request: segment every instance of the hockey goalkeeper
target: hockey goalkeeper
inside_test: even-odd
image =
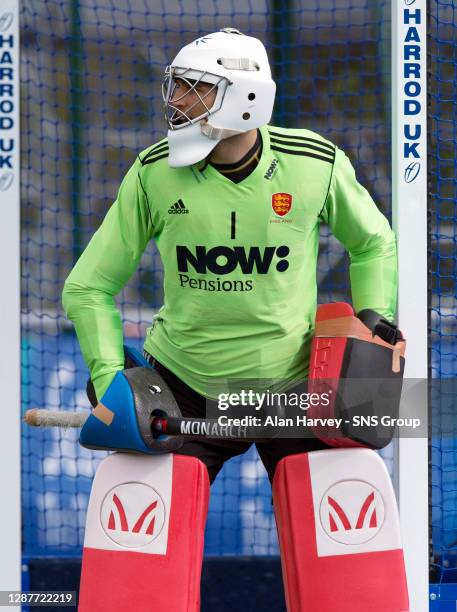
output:
[[[350,254],[350,274],[354,311],[374,311],[379,319],[394,320],[397,285],[395,236],[366,190],[357,181],[349,159],[334,144],[307,129],[287,129],[269,125],[276,93],[264,44],[233,29],[223,29],[184,46],[166,70],[163,89],[169,136],[139,154],[124,178],[116,200],[64,284],[63,303],[68,316],[73,321],[98,402],[127,406],[135,389],[125,383],[125,359],[121,318],[113,300],[134,272],[150,239],[156,242],[164,267],[164,303],[148,332],[144,344],[145,358],[168,386],[184,416],[205,417],[206,401],[216,380],[305,379],[308,374],[316,308],[316,270],[320,223],[325,221]],[[288,611],[320,610],[398,612],[409,609],[395,502],[385,468],[376,453],[348,440],[347,448],[335,448],[316,437],[259,441],[256,448],[272,482]],[[100,609],[126,610],[135,605],[160,611],[198,611],[202,542],[209,486],[227,459],[245,452],[253,441],[207,440],[189,440],[167,457],[116,455],[107,458],[117,461],[116,487],[141,479],[142,467],[124,462],[138,460],[142,466],[160,464],[160,479],[170,479],[165,486],[161,551],[92,537],[91,510],[88,516],[81,588],[81,610]],[[118,438],[97,445],[97,430],[83,434],[91,447],[124,448]],[[124,573],[123,585],[107,583],[102,578],[121,568]],[[191,527],[184,547],[182,524]],[[156,492],[163,485],[148,481]],[[112,533],[119,529],[109,517]],[[187,502],[178,502],[185,489]],[[122,526],[129,532],[128,516]]]

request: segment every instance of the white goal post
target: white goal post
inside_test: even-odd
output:
[[[427,52],[427,0],[391,0],[392,18],[392,194],[393,224],[398,238],[399,276],[398,322],[407,339],[405,379],[426,379],[428,375],[428,292],[427,239]],[[396,470],[397,492],[399,499],[401,528],[407,569],[411,612],[425,612],[429,610],[428,509],[428,439],[399,439],[396,448]]]
[[[2,296],[0,300],[0,336],[2,347],[0,354],[0,384],[2,391],[2,426],[0,430],[0,484],[2,495],[0,538],[1,545],[0,560],[0,591],[21,590],[21,540],[20,433],[20,181],[19,132],[19,0],[2,0],[0,11],[0,224],[0,260],[2,264]]]

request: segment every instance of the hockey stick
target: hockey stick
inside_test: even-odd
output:
[[[253,428],[252,433],[256,431],[257,435],[248,435],[250,428],[218,424],[218,420],[212,419],[154,416],[151,419],[151,432],[157,436],[161,434],[185,436],[195,438],[201,438],[242,439],[258,437],[260,427]],[[56,411],[47,409],[34,408],[27,410],[23,418],[24,422],[30,426],[41,427],[82,428],[89,415],[79,412]]]

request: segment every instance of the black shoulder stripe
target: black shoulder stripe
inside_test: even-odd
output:
[[[155,162],[161,159],[168,157],[168,150],[162,154],[159,153],[158,155],[154,157],[150,157],[149,155],[142,161],[142,165],[150,164]]]
[[[334,151],[330,151],[322,148],[318,146],[304,142],[296,142],[298,143],[286,141],[276,138],[271,138],[270,142],[280,145],[284,145],[288,147],[304,147],[321,153],[324,155],[334,155]]]
[[[153,145],[151,147],[148,153],[152,152],[160,148],[163,148],[164,145],[168,146],[168,140],[169,139],[165,138]]]
[[[309,152],[305,151],[300,151],[288,149],[284,149],[276,146],[270,146],[271,150],[285,153],[294,155],[298,155],[317,159],[333,164],[334,160],[334,157],[326,157]]]
[[[152,156],[158,153],[160,153],[166,150],[168,151],[168,142],[166,141],[161,144],[160,143],[157,145],[153,146],[143,158],[141,161],[143,164]]]
[[[168,143],[166,142],[162,144],[162,145],[154,147],[155,148],[151,150],[143,157],[143,162],[147,160],[150,157],[156,154],[166,151],[168,151]]]
[[[286,133],[278,133],[269,131],[269,134],[274,137],[277,137],[286,139],[290,139],[309,142],[316,144],[328,149],[333,152],[335,148],[334,145],[324,142],[320,140],[307,137],[297,136]]]

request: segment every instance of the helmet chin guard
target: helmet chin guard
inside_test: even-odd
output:
[[[217,32],[206,35],[183,47],[170,66],[166,68],[163,86],[163,94],[168,131],[169,151],[169,166],[174,167],[188,166],[203,160],[221,140],[268,124],[272,113],[276,86],[271,77],[271,72],[265,48],[259,39],[243,35],[230,27]],[[192,93],[192,103],[188,106],[176,103],[190,93]],[[209,85],[201,94],[198,86],[202,83]],[[185,85],[183,94],[179,95],[179,82]]]

